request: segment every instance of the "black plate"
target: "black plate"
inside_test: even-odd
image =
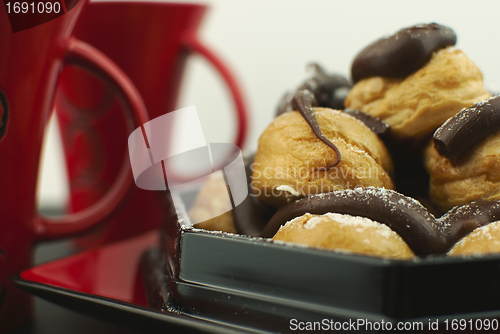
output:
[[[314,249],[238,235],[201,230],[191,227],[180,196],[173,196],[176,210],[174,225],[166,219],[165,227],[170,233],[162,233],[161,245],[145,253],[136,271],[141,273],[147,298],[148,307],[29,280],[17,278],[16,283],[21,287],[37,295],[77,311],[102,319],[146,331],[186,330],[218,333],[233,332],[293,332],[293,322],[344,322],[359,319],[374,322],[391,322],[406,321],[420,322],[426,325],[435,320],[499,318],[500,314],[500,255],[460,258],[433,257],[400,261]],[[118,272],[115,279],[121,279]]]

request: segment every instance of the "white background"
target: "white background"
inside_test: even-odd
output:
[[[458,37],[457,46],[482,70],[486,87],[493,91],[500,92],[500,48],[499,44],[500,26],[500,1],[421,1],[335,1],[317,0],[313,1],[283,0],[215,0],[206,2],[210,7],[199,31],[200,40],[218,54],[234,72],[244,93],[250,114],[251,127],[245,151],[256,150],[259,135],[272,120],[277,103],[285,91],[293,89],[306,78],[305,65],[312,61],[322,64],[327,70],[349,76],[351,62],[359,50],[376,39],[417,23],[435,22],[449,26],[454,29]],[[178,107],[196,105],[202,124],[207,142],[231,142],[234,135],[234,120],[231,101],[226,88],[214,70],[202,58],[192,57],[188,63]],[[44,153],[39,190],[40,204],[44,206],[63,207],[68,193],[57,128],[51,124]]]

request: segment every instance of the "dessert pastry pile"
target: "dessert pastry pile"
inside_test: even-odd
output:
[[[493,98],[483,85],[481,72],[456,46],[456,36],[452,29],[432,22],[403,29],[391,36],[379,39],[361,51],[353,60],[350,81],[341,76],[328,74],[317,64],[312,65],[313,75],[294,92],[285,94],[280,103],[274,120],[261,135],[255,155],[246,158],[249,195],[245,201],[230,212],[195,226],[271,239],[344,252],[407,260],[415,256],[500,253],[500,110],[500,96]],[[189,214],[200,222],[200,213],[216,205],[218,196],[227,196],[224,179],[208,181]]]

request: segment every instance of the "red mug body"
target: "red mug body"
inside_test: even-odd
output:
[[[31,266],[34,246],[39,241],[68,237],[92,228],[118,211],[126,199],[133,183],[129,164],[122,164],[119,179],[98,206],[94,206],[79,215],[66,216],[55,219],[41,216],[38,212],[35,197],[42,140],[45,128],[54,104],[55,90],[61,69],[68,64],[77,64],[101,77],[109,84],[114,85],[122,98],[121,103],[134,116],[129,118],[129,122],[136,126],[148,120],[147,113],[139,94],[122,71],[99,51],[75,39],[71,35],[75,22],[87,0],[81,0],[74,7],[61,16],[30,28],[17,31],[9,24],[8,13],[9,7],[0,5],[0,40],[2,44],[0,51],[0,157],[2,162],[0,168],[0,333],[12,329],[27,321],[32,315],[32,300],[28,293],[15,287],[10,280],[13,276]]]
[[[0,53],[0,93],[2,97],[2,123],[3,135],[0,141],[0,155],[2,162],[0,168],[0,205],[1,209],[0,228],[0,248],[2,252],[0,287],[3,303],[0,310],[0,331],[13,328],[31,317],[31,300],[28,294],[19,290],[10,283],[10,277],[31,265],[33,245],[35,240],[35,221],[38,215],[35,200],[35,194],[42,139],[51,108],[59,70],[62,65],[63,44],[69,39],[72,27],[85,1],[81,1],[76,7],[56,19],[29,29],[13,33],[4,6],[0,5],[0,39],[2,46]]]
[[[111,3],[92,3],[83,11],[74,31],[76,37],[94,46],[114,61],[131,79],[143,98],[151,120],[175,109],[182,76],[188,54],[194,51],[209,59],[226,80],[233,94],[239,119],[239,145],[244,141],[246,126],[246,116],[240,93],[229,72],[215,56],[198,42],[196,34],[207,7],[199,4],[148,2],[115,2]],[[116,171],[127,152],[125,146],[117,144],[127,139],[124,125],[119,116],[121,111],[112,92],[94,78],[77,69],[66,67],[62,75],[58,90],[56,108],[68,170],[70,189],[70,212],[78,212],[99,200],[115,177]],[[126,208],[103,228],[89,236],[79,240],[78,244],[82,249],[127,238],[152,229],[159,228],[167,210],[163,194],[137,188]]]

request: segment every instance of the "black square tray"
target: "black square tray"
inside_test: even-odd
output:
[[[422,321],[426,326],[430,320],[485,318],[500,317],[500,255],[453,258],[440,256],[407,260],[393,260],[308,248],[286,243],[220,232],[206,231],[192,227],[186,212],[183,199],[177,194],[171,194],[176,210],[176,221],[166,221],[163,235],[170,296],[170,303],[183,312],[202,318],[215,320],[224,323],[241,325],[252,329],[285,332],[289,331],[292,319],[303,322],[327,319],[334,321],[361,319],[372,321]]]

